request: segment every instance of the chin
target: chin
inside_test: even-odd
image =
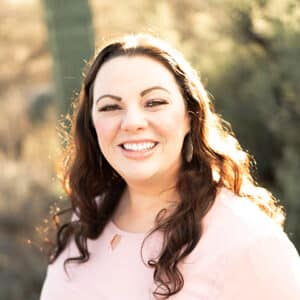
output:
[[[123,172],[125,171],[119,173],[127,183],[132,182],[136,182],[136,183],[140,182],[142,185],[142,183],[150,180],[156,177],[158,175],[154,172],[144,172],[146,171],[140,172],[136,170],[131,170],[127,172]]]

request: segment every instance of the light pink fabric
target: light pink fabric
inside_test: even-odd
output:
[[[226,189],[222,189],[204,220],[204,232],[201,240],[193,251],[180,266],[184,279],[184,287],[179,293],[169,299],[178,300],[300,300],[300,258],[295,248],[284,232],[267,217],[249,200],[237,197]],[[73,242],[60,256],[54,264],[49,264],[41,295],[41,300],[81,300],[85,299],[94,300],[145,300],[152,299],[153,283],[153,270],[142,263],[140,248],[145,235],[125,232],[117,228],[111,221],[97,240],[88,240],[88,246],[91,256],[89,261],[80,265],[73,263],[67,265],[68,276],[64,273],[63,262],[67,257],[77,255],[78,251]],[[158,255],[161,245],[161,235],[157,233],[146,241],[143,250],[143,256],[145,260]],[[113,251],[109,243],[115,234],[121,235],[121,240]]]

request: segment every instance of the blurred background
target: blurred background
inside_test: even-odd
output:
[[[300,210],[300,99],[300,5],[298,0],[167,0],[131,0],[121,1],[99,0],[1,0],[0,54],[0,299],[11,300],[21,299],[38,300],[46,269],[46,259],[42,252],[41,242],[48,229],[48,214],[59,206],[67,207],[67,201],[61,189],[55,173],[55,163],[60,152],[59,121],[67,113],[71,101],[78,93],[84,65],[99,45],[113,37],[128,33],[145,32],[152,33],[168,41],[184,53],[186,57],[200,73],[203,82],[214,99],[217,110],[232,126],[243,147],[253,154],[257,162],[257,178],[260,183],[271,190],[288,212],[285,230],[299,251],[300,247],[300,228],[299,224]]]

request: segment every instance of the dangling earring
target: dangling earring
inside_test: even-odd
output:
[[[186,138],[185,151],[185,158],[188,163],[190,163],[192,159],[193,155],[193,145],[192,141],[191,134],[189,133]]]

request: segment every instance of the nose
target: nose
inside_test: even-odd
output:
[[[121,123],[121,129],[127,131],[131,131],[133,132],[146,128],[148,124],[146,117],[140,110],[134,109],[129,110],[128,108],[124,114]]]

